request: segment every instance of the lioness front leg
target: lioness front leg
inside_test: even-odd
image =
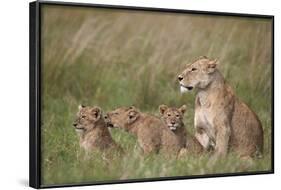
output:
[[[206,133],[204,132],[196,132],[195,135],[196,138],[199,142],[204,148],[205,149],[209,149],[210,143],[210,139]]]
[[[207,129],[208,128],[204,128],[196,127],[197,131],[196,129],[195,136],[196,138],[199,142],[204,148],[205,150],[209,150],[214,149],[215,145],[215,132]]]
[[[228,121],[227,120],[215,119],[214,122],[215,127],[216,131],[216,140],[215,149],[214,158],[223,157],[227,154],[228,150],[228,146],[230,137],[230,126]]]

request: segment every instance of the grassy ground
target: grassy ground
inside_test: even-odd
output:
[[[43,64],[42,159],[42,178],[43,184],[57,184],[81,182],[92,182],[106,180],[126,179],[204,174],[241,172],[248,171],[262,171],[271,169],[271,63],[271,24],[269,20],[211,16],[163,14],[138,12],[110,11],[101,9],[97,10],[85,8],[68,8],[47,6],[43,8],[42,60]],[[211,167],[207,165],[209,154],[201,157],[187,157],[180,160],[166,160],[160,155],[140,156],[135,138],[124,132],[117,130],[111,130],[113,137],[129,154],[121,158],[116,158],[109,163],[102,160],[99,155],[95,155],[89,160],[85,160],[72,124],[79,104],[97,105],[108,111],[120,106],[129,105],[134,105],[143,111],[158,114],[158,105],[163,104],[174,106],[187,104],[188,110],[184,119],[188,131],[193,132],[193,118],[194,92],[181,96],[176,79],[184,65],[201,55],[206,55],[220,60],[220,69],[239,97],[247,103],[257,114],[262,122],[265,134],[264,158],[255,161],[251,167],[231,153],[226,159]]]

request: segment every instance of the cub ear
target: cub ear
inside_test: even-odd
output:
[[[159,107],[159,111],[163,116],[164,112],[168,109],[168,106],[164,105],[160,105]]]
[[[78,106],[79,111],[80,110],[83,108],[85,108],[85,106],[81,104]]]
[[[95,118],[99,118],[102,114],[102,112],[101,108],[97,107],[93,107],[91,110],[91,112]]]
[[[135,106],[133,106],[133,105],[129,107],[129,110],[135,110],[136,109]]]
[[[209,58],[205,55],[201,56],[197,59],[207,59]]]
[[[182,105],[178,110],[183,114],[185,113],[186,109],[186,105]]]
[[[137,111],[133,110],[131,111],[129,111],[128,116],[128,123],[132,123],[133,122],[137,119],[139,115]]]
[[[216,68],[218,63],[218,59],[215,59],[208,62],[208,73],[210,73],[214,72]]]

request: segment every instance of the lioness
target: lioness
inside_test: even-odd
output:
[[[237,152],[240,156],[245,157],[260,155],[263,150],[263,129],[260,121],[254,112],[244,103],[236,97],[231,87],[225,82],[224,78],[217,68],[217,60],[211,60],[205,56],[186,66],[184,70],[178,77],[180,85],[181,91],[184,92],[189,90],[196,89],[197,93],[195,101],[195,110],[194,125],[196,129],[196,137],[201,144],[206,148],[209,146],[214,146],[215,151],[214,158],[226,155],[229,148]]]
[[[107,115],[107,119],[112,126],[113,127],[124,129],[124,130],[137,136],[138,143],[142,149],[145,155],[149,153],[154,152],[156,153],[160,151],[168,155],[176,155],[182,147],[174,134],[170,130],[166,128],[163,122],[158,118],[154,116],[148,114],[142,113],[135,108],[136,107],[130,106],[132,107],[122,107],[108,113]]]
[[[194,136],[193,136],[187,131],[183,122],[183,117],[186,110],[186,105],[181,106],[180,108],[170,107],[169,107],[165,105],[160,105],[159,108],[162,120],[165,124],[176,136],[181,145],[185,150],[180,151],[182,152],[195,153],[199,153],[203,152],[203,148],[202,146]]]
[[[73,126],[77,132],[80,136],[80,146],[85,149],[86,152],[99,150],[98,151],[104,152],[108,150],[115,150],[119,152],[123,152],[122,148],[116,144],[117,143],[113,140],[102,115],[102,110],[98,107],[88,107],[79,105],[78,110],[77,117],[73,124]]]

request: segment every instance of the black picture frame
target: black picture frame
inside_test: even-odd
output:
[[[214,12],[189,10],[158,8],[143,7],[121,6],[97,4],[75,3],[65,2],[43,1],[34,1],[29,4],[29,19],[30,27],[29,25],[30,33],[29,40],[30,56],[30,63],[29,68],[30,73],[29,77],[30,91],[30,104],[29,109],[30,115],[29,122],[30,120],[29,133],[29,183],[30,187],[37,188],[67,187],[74,186],[96,185],[109,184],[158,181],[169,180],[174,180],[217,177],[238,176],[246,175],[269,174],[274,174],[274,15],[243,14],[239,13]],[[173,177],[163,177],[144,179],[121,180],[107,181],[101,181],[93,183],[84,183],[57,185],[46,186],[41,184],[41,128],[41,82],[41,47],[41,9],[43,5],[52,5],[65,6],[102,8],[111,9],[157,12],[182,13],[205,15],[227,16],[236,17],[261,18],[270,19],[272,23],[272,38],[271,36],[272,44],[272,82],[271,80],[272,88],[272,106],[271,110],[272,114],[271,122],[272,130],[271,144],[272,144],[271,156],[272,168],[266,171],[231,173],[217,174],[197,175]]]

